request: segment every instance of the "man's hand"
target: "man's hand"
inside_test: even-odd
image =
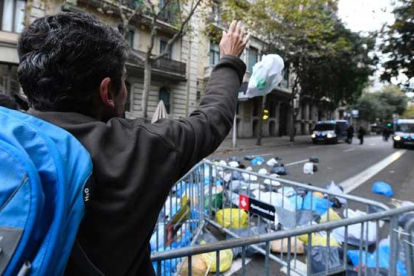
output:
[[[250,37],[245,33],[244,27],[241,26],[241,22],[233,21],[230,27],[228,32],[223,31],[223,35],[220,43],[220,47],[221,55],[234,55],[240,57]]]

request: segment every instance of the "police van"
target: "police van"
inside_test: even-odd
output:
[[[347,134],[347,130],[349,126],[349,122],[345,120],[332,120],[330,121],[319,121],[315,126],[312,133],[311,138],[314,144],[321,142],[328,143],[332,143],[336,144],[340,141],[345,141]]]
[[[394,122],[394,137],[393,135],[394,148],[398,148],[411,145],[412,146],[414,146],[414,119],[400,119]]]

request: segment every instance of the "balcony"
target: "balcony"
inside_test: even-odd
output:
[[[159,59],[152,64],[152,70],[155,75],[172,79],[181,80],[186,80],[186,63],[181,62],[177,61],[167,58],[163,57],[163,58]],[[128,65],[136,68],[144,71],[144,63],[140,59],[133,55],[130,55],[129,59],[127,62]],[[146,53],[141,51],[134,50],[134,52],[140,56],[145,57]]]

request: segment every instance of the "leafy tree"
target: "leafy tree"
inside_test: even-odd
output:
[[[365,94],[359,99],[353,109],[359,110],[359,117],[366,120],[370,122],[374,122],[378,119],[381,121],[388,121],[393,119],[393,114],[402,115],[406,111],[408,99],[401,91],[397,86],[388,86],[384,87],[382,91],[374,93],[369,93]]]
[[[316,0],[257,0],[250,4],[239,5],[243,1],[230,0],[221,12],[229,19],[244,19],[259,38],[266,42],[268,53],[278,53],[284,58],[285,64],[291,72],[292,96],[291,104],[290,125],[294,126],[301,106],[306,101],[320,102],[322,98],[327,100],[332,111],[340,102],[353,102],[358,98],[372,73],[372,69],[370,65],[374,64],[374,60],[369,57],[368,53],[374,46],[374,40],[370,38],[363,38],[345,28],[336,16],[337,6],[337,1]],[[291,128],[290,138],[294,142],[294,127]]]
[[[408,108],[407,108],[405,112],[403,113],[402,118],[409,119],[414,119],[414,105],[412,105]]]
[[[395,18],[395,22],[391,25],[386,26],[382,32],[383,42],[380,48],[381,48],[382,52],[388,56],[388,60],[383,64],[385,71],[380,78],[385,81],[389,81],[393,77],[397,77],[400,73],[404,73],[409,79],[414,77],[414,20],[413,22],[414,14],[414,0],[397,0],[397,5],[393,11]]]

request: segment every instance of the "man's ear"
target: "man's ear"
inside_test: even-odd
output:
[[[105,77],[107,78],[103,79],[100,85],[100,95],[103,105],[107,107],[114,108],[115,106],[114,95],[111,84],[111,80],[109,77]]]

